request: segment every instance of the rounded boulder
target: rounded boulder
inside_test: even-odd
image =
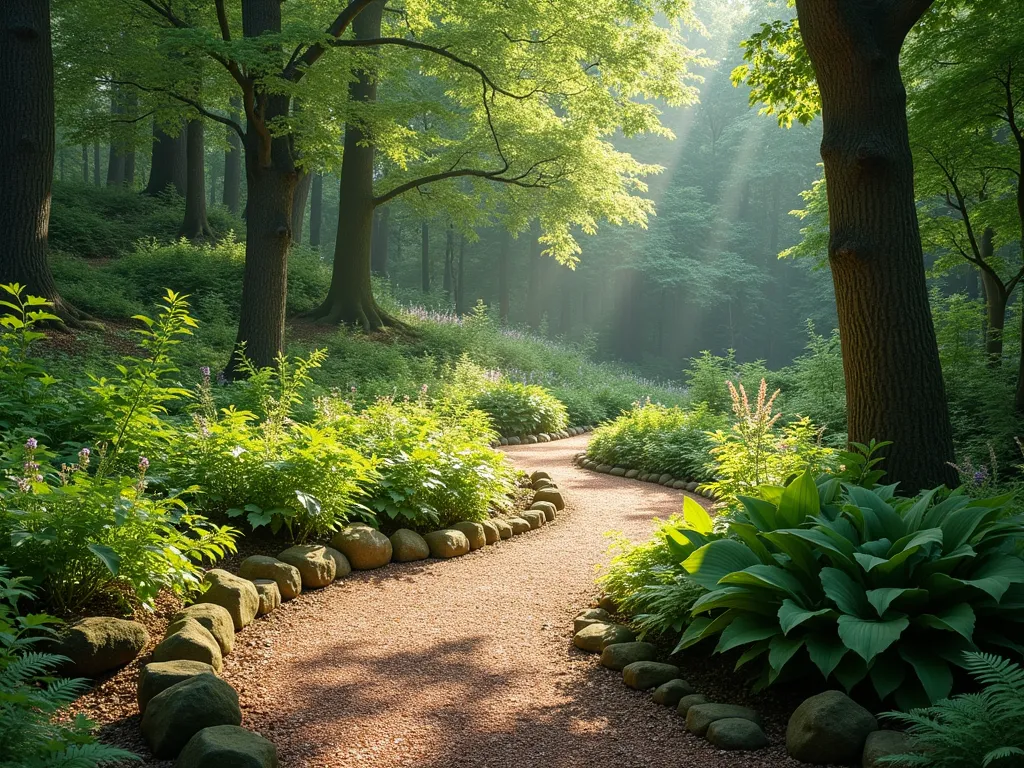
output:
[[[482,548],[486,545],[486,533],[483,526],[479,522],[465,521],[461,521],[455,523],[450,526],[451,529],[461,531],[466,537],[469,542],[470,550],[473,551]]]
[[[202,662],[187,660],[175,660],[177,661],[151,662],[143,666],[140,672],[137,684],[137,697],[140,713],[144,713],[148,702],[155,696],[173,685],[200,674],[216,675],[214,668],[210,665]]]
[[[787,752],[798,761],[816,764],[850,764],[860,761],[868,735],[878,730],[877,721],[871,713],[842,692],[831,690],[808,698],[796,709],[790,718],[786,733]]]
[[[197,732],[209,727],[220,725],[241,725],[241,714],[237,692],[227,683],[214,675],[202,674],[188,678],[169,687],[156,695],[149,701],[142,719],[141,731],[155,757],[167,759],[176,757]]]
[[[280,607],[282,600],[277,582],[270,579],[255,579],[253,582],[256,586],[259,597],[259,604],[258,615],[263,616],[268,614]]]
[[[729,718],[737,718],[750,720],[760,726],[761,718],[755,710],[745,707],[729,704],[705,703],[690,706],[686,713],[686,727],[690,732],[703,737],[712,723],[718,720]]]
[[[183,660],[200,662],[210,665],[217,673],[222,669],[223,657],[220,645],[211,633],[195,619],[185,617],[167,626],[169,633],[153,651],[152,656],[153,661],[160,662],[179,661]]]
[[[470,550],[470,544],[465,534],[460,531],[452,529],[444,529],[427,533],[424,537],[429,549],[431,558],[448,559],[468,554]]]
[[[219,605],[211,603],[195,603],[173,616],[165,636],[172,633],[171,627],[183,619],[191,618],[207,629],[217,642],[223,655],[229,654],[233,649],[235,638],[234,624],[231,616],[226,609]]]
[[[239,575],[254,582],[258,579],[271,579],[278,583],[281,600],[292,600],[301,593],[302,585],[302,580],[300,572],[295,566],[272,557],[259,555],[254,555],[243,560],[239,568]]]
[[[149,642],[149,636],[144,626],[137,622],[111,617],[89,617],[81,620],[70,626],[60,637],[52,649],[54,653],[70,658],[69,674],[76,677],[93,678],[126,665],[136,658]]]
[[[335,574],[334,579],[337,580],[350,575],[352,571],[352,567],[348,559],[344,554],[330,546],[325,545],[324,549],[327,556],[334,560],[335,564]]]
[[[250,581],[230,573],[222,569],[212,569],[205,574],[204,582],[208,587],[197,600],[197,603],[213,603],[226,609],[231,616],[236,632],[252,622],[258,612],[259,600],[255,587]]]
[[[738,751],[752,751],[760,749],[768,745],[768,740],[760,726],[756,723],[742,718],[724,718],[710,723],[705,736],[708,742],[720,749]]]
[[[611,616],[606,610],[599,608],[594,608],[585,610],[578,614],[574,620],[574,632],[578,632],[587,626],[597,623],[611,623],[613,620]]]
[[[392,534],[390,538],[393,560],[397,562],[412,562],[427,559],[430,555],[430,549],[424,537],[412,530],[403,528]]]
[[[526,520],[520,517],[508,518],[508,523],[511,528],[513,535],[519,535],[527,532],[531,530],[531,524]]]
[[[549,502],[554,504],[557,511],[561,511],[565,506],[562,493],[558,490],[548,488],[535,492],[533,499],[533,503],[540,502]]]
[[[585,651],[597,653],[602,652],[607,646],[617,643],[635,642],[635,634],[625,626],[614,623],[594,623],[574,634],[573,642],[576,647]]]
[[[545,502],[536,502],[531,505],[530,509],[542,512],[547,522],[553,522],[556,516],[556,510],[555,505],[550,502]]]
[[[600,662],[602,666],[617,671],[621,671],[635,662],[652,661],[657,658],[657,650],[654,645],[644,642],[627,642],[609,645],[602,651]]]
[[[489,519],[480,522],[483,527],[487,546],[497,543],[501,538],[499,528],[494,520]]]
[[[694,694],[694,689],[688,682],[682,679],[673,679],[657,687],[654,692],[653,699],[656,703],[668,706],[676,707],[682,698]]]
[[[679,678],[680,671],[677,666],[671,664],[643,660],[630,663],[622,668],[624,685],[637,690],[650,690],[670,681]],[[609,646],[604,652],[608,651]]]
[[[345,527],[334,536],[331,541],[331,546],[343,553],[348,559],[354,570],[368,570],[378,568],[386,565],[392,560],[392,544],[386,535],[368,525],[362,524],[354,524]]]
[[[303,588],[308,589],[321,588],[329,585],[334,581],[337,570],[337,566],[333,558],[329,556],[324,546],[318,545],[296,545],[283,551],[278,555],[278,559],[296,568],[300,574]]]
[[[274,744],[260,735],[234,725],[219,725],[205,728],[194,735],[181,752],[175,764],[175,768],[278,768],[277,750]]]
[[[498,531],[501,539],[504,540],[510,539],[514,536],[512,526],[506,520],[500,519],[494,519],[491,521]]]

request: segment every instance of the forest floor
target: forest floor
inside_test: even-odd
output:
[[[598,658],[572,646],[572,619],[594,601],[596,568],[609,559],[607,531],[618,530],[636,542],[650,537],[652,517],[666,517],[680,510],[683,492],[577,469],[571,459],[588,441],[583,437],[508,449],[512,461],[522,469],[546,468],[566,494],[567,508],[553,524],[451,561],[393,564],[384,570],[357,572],[325,589],[305,594],[245,630],[225,662],[224,677],[239,691],[245,725],[276,743],[282,768],[411,766],[417,768],[664,768],[797,766],[784,752],[784,723],[798,700],[794,691],[755,696],[719,659],[697,658],[681,662],[685,677],[710,700],[753,705],[761,711],[772,746],[755,753],[724,753],[686,732],[682,718],[644,693],[625,688],[619,674],[599,666]],[[106,722],[103,737],[145,754],[136,715]],[[150,760],[143,765],[171,765]]]

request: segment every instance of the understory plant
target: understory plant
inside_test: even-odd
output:
[[[491,511],[507,508],[513,483],[511,470],[501,454],[488,446],[495,436],[485,413],[461,406],[456,400],[429,402],[425,392],[416,400],[380,399],[361,413],[360,445],[364,453],[378,457],[380,478],[370,489],[366,504],[373,511],[384,528],[410,527],[423,529],[461,520],[486,519]]]
[[[728,431],[718,430],[709,434],[711,460],[706,469],[714,479],[704,485],[718,498],[733,502],[741,495],[755,493],[755,489],[765,485],[778,486],[806,468],[816,475],[831,467],[836,452],[821,443],[822,432],[803,417],[788,423],[782,422],[782,414],[773,410],[778,391],[768,397],[766,379],[761,379],[756,401],[752,404],[742,383],[738,387],[728,381],[734,417],[732,426]]]
[[[568,426],[568,416],[564,405],[543,387],[504,379],[499,379],[474,397],[471,403],[473,407],[486,413],[490,418],[495,429],[503,436],[518,436],[559,431]]]
[[[684,409],[677,406],[669,407],[645,400],[634,404],[632,408],[614,420],[595,429],[587,448],[588,457],[598,462],[635,469],[646,473],[669,474],[677,478],[711,479],[707,469],[707,456],[711,443],[707,433],[724,425],[724,418],[711,413],[707,405],[700,404],[691,409]]]
[[[33,596],[25,577],[11,578],[8,568],[0,566],[0,735],[0,765],[22,768],[86,768],[139,758],[130,752],[98,743],[93,734],[96,726],[82,714],[67,719],[65,711],[87,688],[87,680],[57,678],[56,671],[67,658],[37,650],[38,645],[51,639],[58,620],[45,614],[22,614],[18,608],[18,600],[31,600]]]
[[[993,654],[969,652],[964,655],[964,667],[981,687],[980,691],[941,700],[926,708],[915,709],[907,713],[890,711],[885,717],[905,729],[911,739],[911,751],[885,758],[885,764],[931,768],[1008,768],[1024,763],[1024,673],[1019,664]]]
[[[621,534],[616,536],[612,548],[615,553],[603,574],[598,579],[598,584],[631,620],[641,637],[678,634],[690,623],[693,604],[706,590],[691,579],[682,565],[682,560],[695,549],[694,542],[704,543],[715,537],[712,518],[692,499],[685,496],[682,516],[673,516],[667,520],[655,520],[653,536],[647,541],[635,544]]]
[[[367,487],[377,480],[376,461],[356,449],[360,422],[350,404],[338,398],[319,398],[308,423],[293,419],[295,409],[303,405],[310,371],[321,364],[325,354],[318,350],[305,359],[280,356],[275,367],[256,370],[243,356],[242,366],[250,374],[246,387],[257,412],[230,407],[216,410],[208,368],[204,372],[196,394],[199,405],[190,428],[182,430],[168,468],[175,483],[193,482],[203,491],[196,501],[209,513],[245,519],[254,530],[266,526],[275,534],[283,530],[297,543],[327,537],[354,517],[366,518],[370,515],[362,503]]]
[[[835,680],[849,690],[866,681],[882,701],[892,697],[901,709],[937,701],[951,694],[954,667],[962,666],[964,651],[1010,646],[1024,638],[1024,561],[1021,557],[1022,520],[1009,509],[1011,495],[974,500],[961,491],[934,489],[910,499],[895,497],[895,486],[863,487],[826,475],[817,483],[807,470],[786,486],[761,486],[757,497],[742,496],[726,516],[726,537],[703,544],[682,562],[692,579],[709,591],[693,605],[694,619],[679,642],[680,649],[717,637],[716,652],[741,651],[736,667],[751,665],[760,688],[803,671],[809,662],[827,680]]]

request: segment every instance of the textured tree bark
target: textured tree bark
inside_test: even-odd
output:
[[[373,192],[374,149],[371,137],[365,133],[361,124],[353,119],[346,126],[339,193],[338,225],[330,290],[326,299],[310,316],[329,323],[352,323],[369,332],[400,324],[377,305],[372,290],[371,275],[374,211],[375,205]],[[355,18],[352,27],[357,39],[379,38],[384,2],[380,0],[369,5]],[[349,86],[349,101],[375,102],[378,82],[372,72],[358,71],[356,79]]]
[[[227,378],[239,377],[239,354],[241,350],[258,367],[272,365],[284,348],[285,315],[287,288],[287,257],[291,242],[290,223],[294,189],[298,179],[292,138],[288,135],[280,135],[268,140],[260,133],[266,124],[289,115],[289,96],[279,94],[259,94],[258,124],[248,120],[244,145],[247,186],[246,247],[239,326],[233,354],[224,372]],[[248,38],[258,37],[266,33],[278,34],[281,30],[281,5],[279,0],[242,0],[243,35]]]
[[[986,304],[985,345],[990,367],[1001,365],[1006,311],[1009,297],[1003,282],[984,270],[979,270]],[[979,258],[988,264],[993,254],[995,232],[990,228],[985,228],[979,241]]]
[[[498,293],[499,319],[502,324],[507,324],[509,319],[510,302],[509,291],[509,262],[510,234],[504,229],[500,236],[500,242],[498,262]]]
[[[389,235],[390,223],[390,207],[385,205],[375,210],[371,256],[371,271],[374,276],[386,278],[389,272],[389,255],[390,239]]]
[[[465,278],[465,261],[466,239],[464,235],[460,235],[457,272],[455,295],[455,305],[457,315],[461,316],[467,313],[466,301]]]
[[[455,251],[454,253],[454,230],[450,223],[446,231],[445,261],[443,279],[443,289],[448,300],[452,302],[453,296],[454,270]]]
[[[178,235],[194,241],[212,237],[213,233],[207,217],[206,196],[204,125],[201,117],[188,121],[186,132],[186,186],[184,219]]]
[[[319,248],[321,241],[321,231],[323,215],[323,176],[317,172],[313,177],[311,189],[310,216],[310,234],[309,243],[311,247]]]
[[[530,243],[529,248],[527,274],[527,321],[529,326],[535,330],[540,329],[542,314],[542,303],[540,293],[540,271],[542,255],[541,250],[539,222],[534,221],[531,227]]]
[[[893,441],[885,464],[890,480],[899,481],[904,494],[943,483],[954,484],[952,433],[934,328],[929,307],[913,184],[913,168],[906,119],[906,95],[899,69],[899,53],[907,33],[929,4],[920,0],[869,2],[862,0],[796,0],[801,33],[816,74],[822,101],[823,133],[821,152],[824,163],[830,215],[829,258],[835,287],[847,393],[850,441],[866,442],[873,439]]]
[[[135,172],[136,158],[134,149],[124,152],[124,167],[123,182],[124,186],[130,189],[134,188],[135,180]]]
[[[0,3],[0,89],[5,95],[5,106],[0,112],[0,210],[0,284],[18,283],[25,286],[26,294],[44,297],[54,303],[54,313],[68,323],[75,324],[84,316],[61,299],[47,261],[47,243],[55,146],[55,124],[49,0],[22,0]]]
[[[186,131],[182,130],[178,136],[171,136],[162,130],[158,125],[154,124],[153,132],[154,138],[151,157],[150,177],[144,193],[155,196],[165,192],[170,185],[178,194],[184,197],[186,193]]]
[[[226,129],[229,148],[225,153],[224,162],[224,176],[223,203],[232,214],[238,215],[240,208],[242,153],[241,140],[236,131],[229,127]],[[238,119],[242,108],[240,98],[232,97],[230,101],[233,113],[231,117]]]
[[[430,269],[429,246],[429,233],[428,224],[425,220],[421,226],[421,285],[423,293],[429,293],[430,289]]]
[[[309,173],[302,173],[296,185],[292,210],[292,239],[295,244],[301,244],[303,233],[306,207],[308,200],[312,182],[312,175]]]

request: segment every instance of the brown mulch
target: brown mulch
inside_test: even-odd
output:
[[[596,567],[607,560],[608,530],[619,530],[635,541],[649,536],[652,516],[666,517],[680,508],[683,492],[577,469],[570,461],[587,444],[586,437],[508,449],[511,459],[523,469],[546,468],[566,493],[568,507],[552,525],[449,562],[428,561],[355,574],[325,589],[305,594],[240,633],[234,652],[225,659],[224,677],[240,692],[245,725],[276,742],[283,768],[390,766],[481,768],[725,768],[796,767],[784,750],[784,725],[799,692],[782,690],[755,697],[723,661],[695,657],[681,661],[686,677],[710,699],[755,705],[766,718],[771,747],[756,753],[724,753],[686,732],[681,718],[643,693],[624,688],[620,675],[600,667],[596,656],[577,651],[572,644],[572,618],[594,600]],[[146,755],[133,705],[136,666],[110,679],[81,701],[81,708],[105,724],[102,737]],[[131,706],[110,706],[114,694],[131,699]],[[142,765],[171,766],[148,758]]]

